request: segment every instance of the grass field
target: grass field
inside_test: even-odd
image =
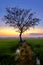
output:
[[[0,63],[3,65],[9,65],[7,64],[12,65],[10,64],[14,65],[12,64],[15,63],[15,50],[18,48],[19,44],[19,39],[15,38],[0,38]],[[36,54],[38,54],[38,58],[39,56],[41,63],[40,61],[41,65],[43,65],[43,38],[26,38],[23,40],[26,40],[26,43],[32,46],[32,50],[34,51],[33,58],[37,57],[36,56]],[[34,58],[34,60],[35,60],[35,59]],[[35,65],[35,64],[34,63],[34,65]]]
[[[18,46],[19,42],[18,44],[19,40],[18,39],[10,38],[0,38],[0,55],[7,54],[13,54],[15,50]],[[25,39],[28,44],[32,44],[31,45],[35,50],[36,53],[38,51],[42,57],[41,53],[42,55],[43,53],[43,39],[41,38],[34,38],[36,39],[32,38],[28,38],[26,39],[25,37]]]
[[[0,38],[0,55],[7,54],[12,54],[15,50],[18,44],[18,39],[6,38]]]

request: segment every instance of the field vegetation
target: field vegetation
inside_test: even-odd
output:
[[[3,57],[5,59],[6,63],[11,63],[12,64],[14,62],[14,55],[16,50],[19,46],[20,43],[19,43],[19,39],[18,38],[0,38],[0,62],[5,64],[4,65],[7,65],[4,63]],[[26,43],[31,46],[31,48],[35,54],[38,54],[39,57],[41,62],[41,65],[43,65],[43,38],[24,38],[24,40],[26,41]],[[6,59],[8,59],[7,61]],[[2,59],[2,60],[1,59]],[[13,59],[13,60],[12,59]],[[12,62],[12,63],[11,62]],[[3,65],[3,64],[2,64]],[[8,65],[8,64],[7,64]]]

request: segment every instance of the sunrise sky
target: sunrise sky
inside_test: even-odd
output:
[[[7,13],[6,12],[5,8],[8,7],[15,7],[28,9],[32,9],[32,12],[36,12],[36,15],[35,16],[40,18],[41,19],[40,24],[33,29],[32,27],[28,32],[28,30],[22,34],[25,36],[31,35],[29,34],[32,33],[38,33],[43,34],[43,0],[0,0],[0,36],[18,36],[19,34],[20,33],[16,32],[17,30],[12,27],[12,28],[7,25],[5,25],[4,21],[2,21],[3,16]]]

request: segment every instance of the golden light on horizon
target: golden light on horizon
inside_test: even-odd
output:
[[[2,35],[7,36],[18,36],[19,33],[14,31],[16,30],[14,28],[14,30],[11,28],[0,28],[0,36],[4,36]]]
[[[5,28],[0,28],[0,36],[19,36],[19,33],[15,31],[17,30],[13,28],[8,27],[10,28],[6,27],[8,28],[3,27]],[[34,28],[36,29],[31,29],[24,32],[23,35],[24,36],[26,36],[30,34],[31,33],[43,33],[43,29],[39,28]]]

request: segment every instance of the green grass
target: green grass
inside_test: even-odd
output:
[[[1,40],[0,38],[0,54],[10,54],[14,52],[17,47],[18,43],[18,39],[14,39],[8,38],[4,39],[6,38],[2,38]]]
[[[43,38],[33,38],[29,39],[26,39],[26,41],[29,45],[30,43],[33,48],[35,53],[39,53],[40,58],[42,58],[43,60]]]
[[[2,64],[3,65],[8,65],[9,62],[10,64],[9,65],[13,64],[14,63],[15,55],[14,56],[15,52],[15,48],[16,50],[19,44],[19,39],[14,38],[16,39],[12,38],[0,38],[0,61]],[[43,65],[43,39],[39,38],[35,39],[36,38],[29,38],[25,39],[27,38],[23,39],[26,40],[26,43],[32,46],[32,50],[36,53],[34,55],[37,53],[39,53],[39,57],[41,60],[41,64]],[[33,56],[33,57],[34,57],[35,56]]]
[[[1,39],[0,37],[0,55],[7,54],[13,54],[19,43],[18,42],[19,40],[18,39],[10,38],[5,38],[7,39],[3,38]],[[33,49],[34,47],[37,53],[37,49],[39,53],[42,53],[43,53],[43,39],[38,38],[36,39],[32,38],[29,38],[25,39],[27,43],[32,45]],[[40,55],[41,55],[42,54],[40,54]]]

